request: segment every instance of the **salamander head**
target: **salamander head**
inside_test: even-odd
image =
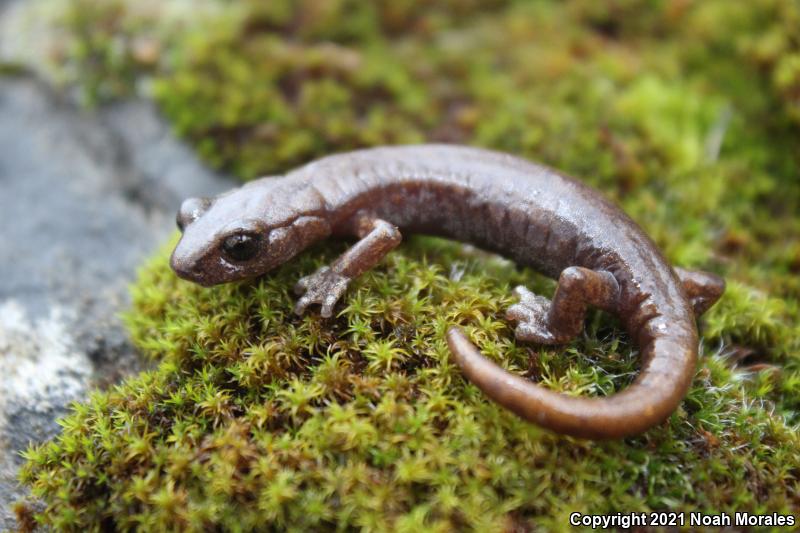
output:
[[[207,286],[254,277],[264,273],[289,260],[313,242],[328,235],[330,231],[327,221],[318,214],[320,210],[313,198],[304,198],[297,190],[291,195],[277,194],[273,187],[253,187],[254,183],[213,198],[191,198],[184,201],[177,215],[177,223],[183,234],[171,257],[170,264],[179,277]]]

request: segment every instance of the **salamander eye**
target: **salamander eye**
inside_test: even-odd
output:
[[[212,203],[212,199],[208,198],[188,198],[182,202],[176,218],[178,228],[183,232],[187,226],[201,216],[208,210]]]
[[[254,258],[259,250],[259,246],[261,239],[260,235],[253,233],[235,233],[225,238],[222,244],[223,253],[231,260],[235,262],[245,262]]]

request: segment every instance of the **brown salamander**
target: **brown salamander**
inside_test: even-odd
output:
[[[282,176],[262,178],[212,199],[188,199],[181,206],[177,220],[183,234],[171,257],[171,266],[180,277],[208,286],[257,276],[285,262],[315,242],[328,236],[357,237],[359,241],[331,264],[299,280],[294,290],[301,295],[294,310],[301,315],[311,303],[321,305],[321,315],[328,318],[350,281],[372,267],[401,242],[401,231],[436,235],[468,242],[487,250],[498,252],[559,281],[552,301],[519,286],[514,290],[520,301],[508,309],[506,318],[516,322],[516,339],[546,344],[565,343],[581,332],[587,305],[617,314],[640,350],[642,365],[638,378],[625,390],[607,397],[585,398],[558,393],[510,373],[481,355],[459,327],[451,327],[446,336],[454,360],[469,380],[497,402],[526,420],[559,432],[586,438],[616,438],[641,432],[668,418],[685,395],[695,372],[698,344],[695,318],[719,299],[726,285],[716,275],[671,267],[647,235],[621,210],[588,186],[546,167],[499,152],[447,145],[419,145],[368,149],[325,157]]]

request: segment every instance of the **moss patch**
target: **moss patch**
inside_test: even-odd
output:
[[[119,0],[94,17],[91,0],[75,0],[66,12],[72,42],[61,63],[92,99],[144,89],[207,160],[247,179],[339,150],[382,143],[441,140],[493,147],[547,163],[586,180],[622,204],[677,264],[720,271],[729,281],[729,291],[702,321],[704,356],[689,397],[667,423],[639,437],[599,445],[556,436],[519,421],[490,403],[450,365],[442,334],[448,324],[463,323],[484,351],[511,370],[573,394],[610,394],[631,382],[637,357],[610,316],[592,314],[585,336],[561,350],[517,345],[502,314],[510,303],[509,287],[521,282],[546,295],[554,286],[532,273],[437,240],[413,239],[353,286],[333,320],[292,317],[288,287],[344,248],[336,243],[310,250],[295,262],[254,283],[203,289],[178,281],[167,268],[165,251],[145,267],[136,286],[128,323],[137,346],[160,362],[157,368],[76,406],[59,439],[30,449],[21,477],[48,506],[37,519],[59,527],[244,528],[268,524],[300,530],[356,527],[393,530],[519,528],[566,529],[569,511],[611,512],[656,509],[765,512],[798,510],[798,414],[800,407],[800,185],[800,153],[798,4],[784,1],[695,1],[541,2],[203,2],[203,14],[185,25]]]
[[[162,360],[159,367],[106,392],[97,392],[62,422],[64,433],[55,441],[29,450],[23,477],[50,504],[44,517],[57,528],[112,522],[115,526],[204,530],[214,524],[233,529],[270,525],[300,530],[356,527],[384,530],[512,529],[536,524],[546,529],[565,529],[569,513],[648,509],[787,511],[795,507],[798,434],[759,400],[775,381],[772,373],[749,375],[732,371],[723,355],[708,354],[687,400],[668,422],[640,437],[600,445],[556,436],[525,423],[488,401],[462,378],[449,359],[442,335],[448,324],[464,323],[485,352],[513,371],[527,374],[555,389],[576,394],[609,394],[626,385],[635,373],[637,359],[621,334],[597,314],[590,320],[586,336],[565,350],[516,346],[503,316],[512,283],[526,282],[546,293],[553,283],[485,258],[465,256],[457,246],[417,238],[355,284],[337,318],[326,321],[312,315],[301,319],[291,316],[292,298],[286,291],[297,277],[332,259],[342,246],[322,246],[259,282],[203,289],[178,280],[165,269],[166,253],[159,254],[142,272],[128,323],[136,341],[148,353]]]

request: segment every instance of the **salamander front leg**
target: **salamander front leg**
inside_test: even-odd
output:
[[[296,294],[303,295],[298,301],[294,309],[295,314],[301,315],[310,304],[321,304],[321,317],[330,317],[336,303],[344,293],[350,281],[376,265],[386,254],[401,242],[401,234],[394,225],[379,219],[361,221],[358,225],[358,235],[361,239],[329,266],[322,267],[312,274],[301,278],[294,287]]]
[[[613,275],[606,271],[596,271],[580,267],[570,267],[561,272],[556,291],[552,301],[542,296],[536,295],[523,286],[516,287],[514,292],[520,301],[509,308],[506,315],[508,319],[519,322],[514,332],[517,339],[542,344],[559,344],[567,342],[579,334],[583,327],[586,310],[589,305],[608,310],[615,308],[619,291],[619,287]]]

